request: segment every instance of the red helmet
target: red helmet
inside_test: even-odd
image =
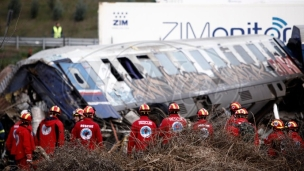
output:
[[[25,113],[29,113],[29,111],[27,110],[22,110],[20,114],[20,116]]]
[[[73,112],[73,116],[83,116],[84,112],[84,110],[80,108],[78,108]]]
[[[93,114],[94,116],[95,113],[95,109],[91,106],[86,106],[84,109],[84,114]]]
[[[278,129],[283,129],[284,128],[284,124],[282,120],[278,119],[274,119],[271,124],[272,127],[273,125],[273,128]]]
[[[180,111],[180,108],[178,104],[174,102],[170,104],[168,109],[169,111],[169,113],[176,113]]]
[[[139,109],[139,113],[142,114],[146,114],[147,116],[150,112],[150,107],[146,104],[142,104]]]
[[[205,109],[204,108],[200,109],[197,113],[198,118],[199,117],[204,116],[208,116],[209,114],[209,112]]]
[[[58,106],[54,105],[56,106],[51,107],[49,111],[51,113],[57,114],[61,114],[61,110]]]
[[[240,109],[239,109],[235,111],[235,115],[248,115],[248,111],[244,108]]]
[[[30,113],[23,113],[22,115],[21,113],[20,119],[22,120],[31,122],[32,121],[32,117]]]
[[[298,125],[295,121],[290,121],[287,123],[287,127],[290,129],[298,129],[299,126]]]
[[[233,102],[230,104],[230,108],[231,112],[234,112],[232,113],[233,115],[236,110],[241,109],[241,104],[237,102]]]

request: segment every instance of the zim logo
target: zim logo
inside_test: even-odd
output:
[[[128,25],[128,20],[113,20],[113,26],[119,26],[124,25]]]
[[[128,14],[128,12],[113,12],[114,17],[113,22],[113,26],[127,26],[128,24],[128,20],[126,18]]]

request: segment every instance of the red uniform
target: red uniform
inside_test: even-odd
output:
[[[34,138],[32,132],[32,128],[30,127],[25,126],[22,124],[21,123],[19,127],[16,131],[15,137],[16,143],[15,160],[16,160],[19,167],[24,170],[29,170],[30,168],[30,164],[27,163],[26,159],[32,160],[32,155],[35,148]]]
[[[41,121],[41,122],[38,127],[37,132],[37,136],[36,134],[37,140],[37,145],[42,147],[46,152],[48,154],[53,154],[55,150],[55,147],[64,145],[64,127],[61,121],[56,117],[48,117]]]
[[[204,119],[202,119],[198,120],[198,121],[194,123],[193,128],[193,130],[197,131],[200,130],[203,134],[204,138],[205,138],[209,137],[213,135],[213,128],[212,124],[208,122],[208,121]]]
[[[227,121],[225,127],[225,129],[229,129],[227,128],[232,125],[234,122],[235,124],[236,117],[233,115],[231,116],[230,117]]]
[[[271,156],[275,156],[277,155],[277,151],[283,152],[284,148],[284,146],[283,142],[286,138],[286,137],[282,130],[275,130],[264,140],[264,144],[268,146],[268,155]]]
[[[304,148],[304,142],[300,135],[299,136],[298,132],[293,131],[289,131],[288,133],[288,137],[292,139],[296,146],[299,147]]]
[[[14,152],[16,147],[15,138],[16,130],[18,129],[20,124],[21,124],[21,121],[19,121],[15,123],[10,129],[6,142],[6,150],[9,151],[10,154],[13,155],[15,154],[12,154],[12,149],[14,149]]]
[[[160,131],[159,135],[163,138],[163,144],[167,144],[171,138],[171,137],[176,135],[176,134],[180,132],[185,128],[187,127],[187,123],[185,119],[181,117],[177,114],[170,114],[170,116],[164,119],[160,125],[159,129]]]
[[[149,144],[154,142],[157,128],[155,123],[148,118],[148,116],[140,116],[140,119],[136,120],[132,125],[128,143],[128,154],[130,154],[131,153],[133,148],[135,147],[135,150],[138,151],[142,151],[146,150]]]
[[[103,143],[101,131],[99,125],[96,123],[90,118],[84,118],[83,121],[79,122],[77,122],[72,130],[72,141],[75,141],[76,139],[80,139],[82,144],[88,148],[88,149],[93,150],[97,147],[96,146],[102,147],[103,146],[102,141]]]
[[[255,134],[254,137],[254,143],[255,145],[259,145],[259,139],[257,131],[255,126],[250,123],[246,118],[236,118],[232,120],[231,118],[230,122],[228,119],[228,122],[225,129],[226,129],[226,131],[230,134],[231,134],[236,137],[240,137],[240,132],[241,134],[239,127],[243,122],[244,122],[248,123],[254,127]]]

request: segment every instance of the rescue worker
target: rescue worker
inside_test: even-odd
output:
[[[32,117],[30,113],[26,113],[21,115],[21,122],[15,133],[15,138],[16,148],[11,150],[14,155],[15,153],[15,159],[17,164],[20,169],[25,170],[30,170],[32,163],[32,156],[35,149],[35,141],[32,133],[32,129],[31,125]]]
[[[159,128],[159,135],[162,139],[162,143],[165,147],[167,145],[172,137],[178,135],[178,133],[182,132],[187,126],[187,122],[184,118],[179,116],[178,112],[180,111],[180,108],[178,104],[174,102],[170,104],[168,109],[169,115],[170,116],[166,118],[162,120],[162,121]]]
[[[101,131],[99,126],[95,121],[94,123],[93,118],[95,114],[95,110],[93,107],[89,106],[88,106],[84,108],[84,114],[85,118],[81,122],[77,122],[72,130],[72,141],[76,141],[78,139],[80,140],[81,144],[88,148],[88,149],[93,150],[97,148],[95,147],[102,147],[103,145],[103,143]]]
[[[131,131],[128,142],[128,147],[127,152],[129,156],[131,154],[134,147],[136,152],[141,152],[146,150],[150,144],[154,142],[157,128],[155,123],[151,120],[149,118],[150,111],[150,107],[146,104],[142,104],[139,109],[140,118],[134,122],[133,123],[131,127]]]
[[[83,120],[84,117],[83,112],[84,114],[84,110],[80,108],[77,108],[74,112],[73,114],[74,120],[76,123]]]
[[[225,127],[225,129],[227,129],[226,127],[229,125],[231,125],[232,121],[233,123],[236,118],[235,113],[235,112],[240,109],[242,108],[241,104],[237,102],[233,102],[231,103],[229,109],[230,107],[230,117],[227,121]]]
[[[61,28],[60,23],[57,22],[55,26],[53,26],[52,33],[54,38],[61,38],[63,34],[62,27]]]
[[[46,152],[48,154],[53,154],[55,150],[56,147],[63,146],[64,144],[65,137],[64,136],[64,127],[61,121],[57,118],[61,113],[61,109],[57,106],[52,106],[49,111],[48,115],[45,119],[41,121],[37,129],[37,136],[36,134],[37,142],[37,146],[41,146]]]
[[[194,123],[193,128],[193,130],[197,131],[201,131],[203,138],[205,138],[209,137],[213,135],[213,128],[212,124],[207,121],[206,119],[209,115],[209,113],[206,109],[202,108],[203,109],[198,110],[197,115],[198,121]]]
[[[248,120],[248,111],[244,108],[243,108],[235,111],[235,119],[230,122],[230,124],[227,124],[226,131],[230,134],[241,139],[242,141],[247,142],[253,142],[257,147],[259,144],[259,139],[256,127],[251,123]]]
[[[6,153],[5,157],[6,157],[8,161],[8,165],[16,165],[15,158],[15,154],[11,152],[13,151],[16,151],[16,143],[15,138],[16,130],[20,127],[18,126],[22,123],[20,119],[22,118],[22,115],[25,114],[30,113],[26,110],[23,110],[18,118],[20,118],[19,119],[10,129],[6,142]],[[30,125],[28,125],[29,129],[32,129],[32,126]]]
[[[273,127],[273,132],[270,134],[268,136],[264,141],[264,144],[268,146],[268,154],[270,157],[274,157],[278,155],[278,152],[283,152],[285,144],[284,145],[284,140],[286,140],[286,137],[283,131],[282,131],[284,128],[284,124],[282,120],[278,119],[275,119],[271,122],[271,126]]]
[[[288,136],[293,142],[295,146],[301,148],[299,147],[304,148],[304,142],[300,135],[298,134],[298,130],[299,126],[298,125],[295,121],[291,120],[292,121],[288,121],[287,124],[288,130],[288,134],[287,134]]]

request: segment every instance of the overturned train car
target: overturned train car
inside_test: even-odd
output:
[[[279,40],[270,36],[260,35],[249,35],[241,36],[188,40],[135,42],[104,46],[100,45],[92,46],[63,47],[41,51],[28,58],[6,68],[2,72],[0,76],[1,80],[0,91],[6,102],[18,102],[19,109],[38,106],[45,112],[51,105],[57,105],[62,108],[64,115],[60,119],[64,121],[65,125],[69,130],[73,126],[72,113],[77,107],[94,106],[96,110],[96,119],[101,125],[104,137],[112,136],[112,130],[122,134],[127,134],[131,124],[137,117],[136,110],[143,103],[148,103],[152,108],[152,114],[155,121],[159,124],[162,118],[166,116],[167,105],[173,101],[177,102],[181,107],[180,115],[193,120],[198,109],[204,107],[210,110],[219,110],[223,108],[227,108],[232,101],[238,101],[255,115],[255,119],[261,119],[267,113],[272,110],[273,103],[282,104],[281,108],[288,108],[289,104],[300,107],[304,100],[299,98],[303,93],[302,59],[291,51]],[[22,93],[26,97],[24,101],[20,101]]]

